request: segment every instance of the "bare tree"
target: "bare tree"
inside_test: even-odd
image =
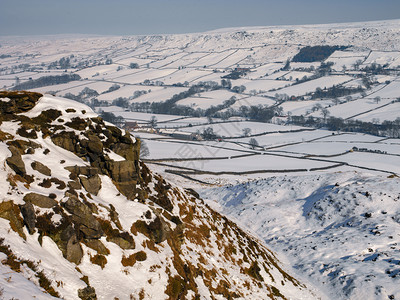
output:
[[[380,96],[376,96],[374,99],[377,105],[381,100],[381,97]]]
[[[255,138],[251,138],[249,141],[249,143],[252,148],[253,150],[254,148],[259,146],[259,144]]]
[[[321,115],[323,116],[324,122],[325,123],[327,118],[330,114],[329,110],[325,108],[322,108],[321,111]]]
[[[146,157],[150,155],[150,153],[149,149],[147,145],[143,139],[139,140],[141,141],[140,146],[140,156],[141,158]]]
[[[312,108],[313,113],[314,112],[322,109],[323,108],[321,104],[319,103],[315,104]]]
[[[251,133],[251,129],[249,128],[245,128],[241,131],[243,132],[243,136],[249,136]]]
[[[158,120],[157,119],[155,116],[152,116],[149,121],[149,125],[153,128],[155,128],[157,125]]]

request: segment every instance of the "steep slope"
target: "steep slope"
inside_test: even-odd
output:
[[[106,123],[84,105],[69,100],[27,92],[0,92],[0,249],[3,268],[11,268],[5,291],[9,295],[13,295],[13,282],[27,278],[50,295],[67,299],[266,299],[311,299],[316,297],[310,290],[284,271],[274,254],[253,237],[206,205],[194,191],[172,186],[160,176],[152,173],[139,159],[140,141],[132,138],[130,134]],[[31,286],[24,281],[19,285],[22,290]]]
[[[326,288],[331,299],[398,299],[400,295],[400,250],[399,246],[400,218],[400,179],[394,176],[389,177],[351,172],[340,172],[329,174],[302,176],[282,176],[259,180],[236,185],[210,189],[201,193],[204,198],[216,200],[221,204],[220,209],[226,214],[237,219],[244,225],[253,230],[278,252],[283,252],[294,267],[311,278],[315,284]]]

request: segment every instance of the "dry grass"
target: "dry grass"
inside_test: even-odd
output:
[[[97,264],[98,265],[103,269],[107,263],[107,260],[105,256],[103,255],[97,254],[93,256],[90,256],[90,260],[93,264]]]

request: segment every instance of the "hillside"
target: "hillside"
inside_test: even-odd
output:
[[[330,299],[398,299],[400,295],[400,267],[399,234],[400,226],[399,211],[400,179],[396,176],[381,176],[356,172],[334,172],[327,174],[320,174],[297,176],[276,176],[226,186],[203,189],[201,196],[209,200],[213,207],[235,219],[241,224],[254,231],[261,237],[276,251],[285,255],[288,261],[301,273],[309,276],[314,284],[324,290]]]
[[[140,140],[102,120],[87,106],[67,99],[26,92],[0,92],[0,179],[0,236],[1,268],[3,276],[0,280],[2,295],[6,298],[35,296],[39,299],[201,299],[310,299],[318,297],[310,289],[287,273],[274,254],[261,242],[209,207],[194,191],[175,186],[149,170],[139,159]]]

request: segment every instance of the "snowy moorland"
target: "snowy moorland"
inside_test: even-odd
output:
[[[51,299],[51,295],[68,299],[112,299],[211,299],[399,299],[400,186],[400,20],[321,25],[228,28],[204,33],[148,36],[103,36],[0,37],[0,86],[5,96],[0,99],[0,178],[0,218],[1,292],[4,297]],[[47,94],[31,105],[24,106],[10,90],[25,90]]]

